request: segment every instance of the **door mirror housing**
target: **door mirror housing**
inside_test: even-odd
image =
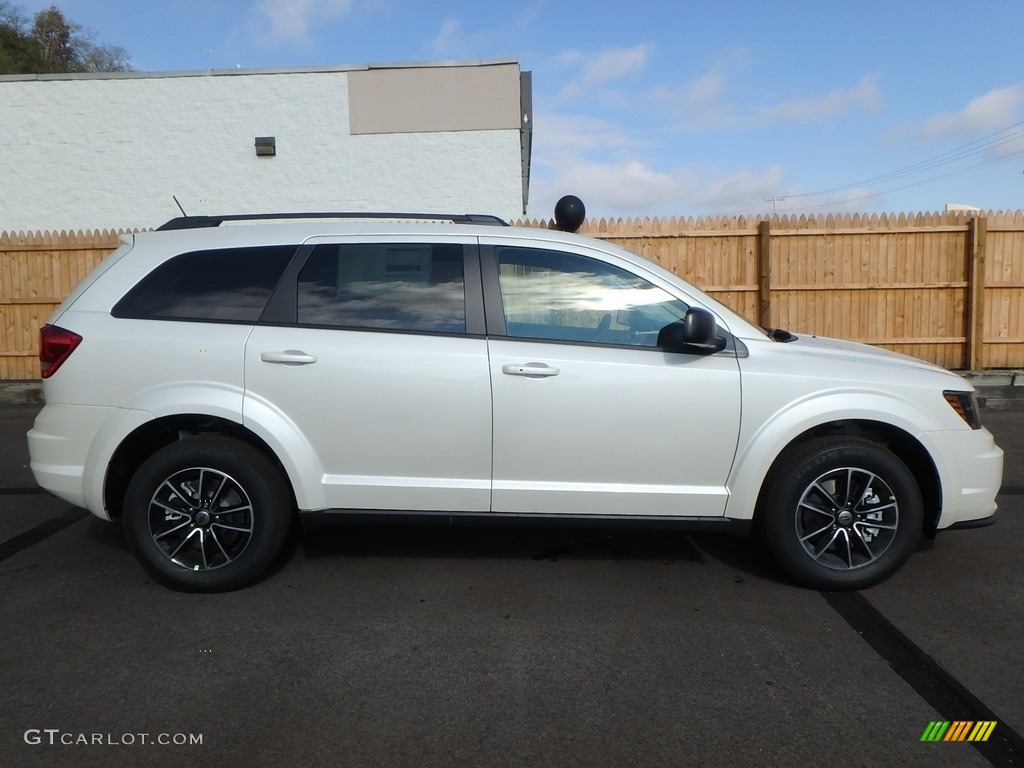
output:
[[[707,310],[697,307],[690,307],[683,319],[663,327],[659,333],[657,343],[658,347],[667,352],[690,354],[711,354],[723,350],[726,345],[726,338],[717,335],[718,329],[714,316]]]

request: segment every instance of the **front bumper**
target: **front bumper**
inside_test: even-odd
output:
[[[1002,482],[1004,452],[996,445],[990,432],[984,428],[980,430],[933,433],[926,433],[932,443],[932,456],[942,463],[938,468],[942,486],[942,511],[937,524],[937,531],[956,527],[977,527],[992,518],[996,510],[996,497]]]

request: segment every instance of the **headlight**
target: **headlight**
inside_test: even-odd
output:
[[[975,392],[949,391],[944,391],[943,395],[945,399],[953,409],[971,428],[976,430],[981,428],[981,424],[976,396]]]

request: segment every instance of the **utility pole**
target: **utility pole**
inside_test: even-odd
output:
[[[787,199],[785,196],[774,196],[772,197],[765,198],[765,201],[772,203],[773,209],[773,215],[777,215],[777,203],[784,201]]]

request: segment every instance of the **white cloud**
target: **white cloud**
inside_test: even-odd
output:
[[[695,215],[763,212],[772,208],[767,199],[793,190],[786,180],[785,166],[768,159],[761,165],[739,161],[732,167],[667,160],[658,156],[665,149],[671,157],[679,158],[679,147],[667,145],[673,131],[700,133],[719,136],[724,132],[759,132],[800,123],[809,124],[880,109],[884,104],[877,74],[868,74],[848,85],[797,98],[757,91],[754,98],[743,97],[749,87],[741,76],[751,64],[743,49],[728,52],[692,79],[662,82],[642,89],[629,82],[648,78],[654,47],[647,43],[595,53],[572,49],[546,61],[547,80],[562,79],[544,103],[546,108],[536,114],[530,215],[547,217],[555,201],[563,194],[579,194],[592,216]],[[829,202],[846,210],[856,204],[855,200],[842,199]],[[564,109],[571,103],[573,115]]]
[[[687,84],[679,87],[660,86],[649,89],[643,93],[643,102],[681,117],[673,128],[687,133],[732,132],[833,119],[855,111],[876,111],[882,108],[883,100],[876,75],[866,75],[854,86],[847,88],[836,88],[822,95],[784,100],[760,105],[740,101],[730,94],[734,73],[728,67],[722,66],[710,70]]]
[[[596,116],[558,113],[535,113],[534,160],[543,163],[547,158],[556,163],[559,156],[576,155],[596,151],[604,152],[625,150],[638,147],[642,144],[620,125]]]
[[[641,101],[645,109],[653,109],[670,116],[676,130],[695,133],[733,128],[741,124],[742,106],[729,101],[728,97],[733,75],[738,67],[743,67],[745,59],[742,55],[737,55],[736,59],[716,66],[685,84],[680,86],[657,85],[642,92]]]
[[[587,62],[583,68],[579,80],[584,86],[598,86],[625,78],[643,71],[654,46],[650,44],[645,43],[629,48],[621,48],[602,51]]]
[[[761,111],[759,118],[761,122],[771,125],[808,122],[836,118],[853,111],[876,111],[882,108],[883,102],[876,75],[867,75],[851,88],[837,88],[821,96],[788,100],[768,107]]]
[[[448,55],[453,51],[458,49],[458,40],[461,24],[458,20],[448,19],[443,22],[441,28],[433,39],[429,42],[429,47],[435,54],[443,57]]]
[[[315,23],[326,21],[335,21],[348,15],[352,10],[356,0],[259,0],[254,7],[254,11],[271,41],[295,44],[305,42],[308,38],[310,27]]]
[[[662,109],[687,115],[697,111],[715,108],[723,102],[728,86],[728,75],[719,71],[711,71],[682,86],[674,87],[660,85],[650,88],[643,92],[642,97],[645,102]]]
[[[1021,109],[1024,105],[1024,84],[1017,84],[1003,88],[995,89],[970,101],[962,110],[955,114],[943,113],[932,116],[924,122],[920,132],[921,136],[927,139],[944,138],[975,138],[1001,129],[1020,120]]]
[[[706,111],[717,112],[727,111],[734,112],[734,107],[728,104],[728,95],[735,76],[749,66],[749,54],[742,49],[730,49],[719,57],[719,61],[707,71],[684,84],[679,86],[658,85],[647,89],[642,93],[644,101],[654,106],[689,117]]]
[[[702,106],[718,102],[725,92],[728,84],[728,77],[723,71],[710,71],[690,83],[682,93],[684,106]]]
[[[677,199],[682,193],[683,181],[669,174],[657,171],[639,160],[625,160],[612,163],[602,163],[576,160],[559,169],[557,180],[566,193],[576,194],[593,210],[617,211],[621,214],[635,213],[663,206],[666,201]]]
[[[726,212],[755,213],[765,210],[764,199],[783,187],[785,174],[781,165],[764,169],[742,169],[731,171],[704,169],[691,166],[665,171],[656,169],[646,159],[638,157],[615,159],[605,162],[592,160],[579,156],[567,156],[535,170],[531,193],[530,216],[549,219],[556,200],[564,194],[575,194],[583,200],[590,217],[613,216],[704,215]]]
[[[762,170],[742,169],[726,172],[712,172],[700,179],[700,183],[692,198],[694,204],[713,211],[736,210],[746,213],[763,210],[767,204],[766,199],[776,194],[783,186],[785,179],[784,169],[778,164]]]
[[[461,21],[454,19],[448,19],[441,23],[441,28],[435,36],[428,41],[427,48],[432,56],[438,58],[465,58],[467,52],[476,51],[484,44],[484,38],[481,34],[473,35],[468,35],[463,32]]]
[[[636,76],[643,72],[654,49],[651,43],[642,43],[632,47],[608,49],[592,54],[587,54],[577,51],[563,52],[558,59],[561,64],[578,68],[578,73],[561,89],[560,98],[569,102],[591,96],[608,86]]]
[[[431,57],[443,59],[492,58],[499,56],[516,56],[515,52],[523,47],[515,41],[530,36],[532,27],[543,12],[545,0],[539,0],[531,5],[518,7],[508,15],[497,18],[487,17],[483,20],[491,25],[469,33],[461,19],[449,18],[444,20],[436,34],[426,40],[425,48]],[[474,21],[479,21],[479,17],[474,17]]]
[[[555,201],[564,194],[574,193],[582,197],[590,212],[610,208],[605,202],[610,198],[632,209],[637,207],[629,202],[637,195],[637,179],[641,177],[649,181],[657,176],[628,157],[642,145],[625,128],[602,118],[586,115],[554,113],[536,114],[532,171],[531,215],[549,218]],[[591,160],[591,156],[614,159],[599,161]]]

